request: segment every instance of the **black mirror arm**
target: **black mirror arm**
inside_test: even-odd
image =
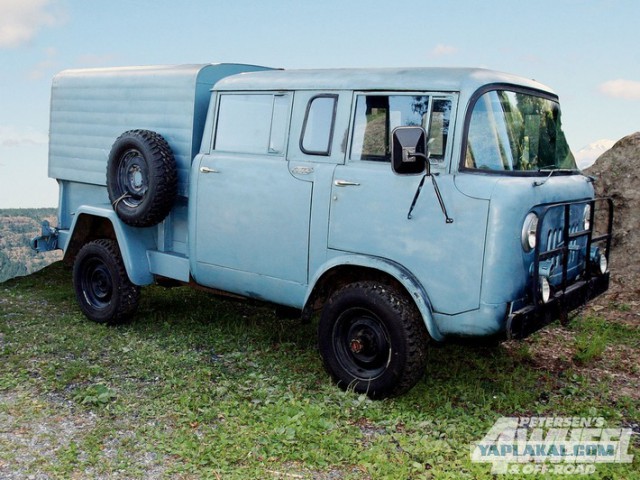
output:
[[[415,194],[406,219],[412,219],[412,212],[415,207],[418,198],[420,194],[425,181],[426,177],[431,175],[430,172],[430,165],[429,160],[427,155],[416,152],[409,154],[410,157],[423,158],[425,161],[425,167],[426,171],[424,175],[421,180],[417,190]]]
[[[425,161],[425,166],[426,170],[425,174],[422,178],[414,197],[409,211],[407,216],[408,220],[412,218],[412,214],[425,180],[427,176],[431,176],[435,193],[442,211],[445,217],[445,220],[447,224],[453,223],[455,221],[449,216],[440,191],[435,176],[438,174],[431,174],[430,167],[429,156],[424,154],[415,152],[410,154],[411,157],[423,158]]]
[[[426,172],[425,176],[429,176],[431,175],[430,170],[430,166],[429,155],[426,155],[422,153],[416,152],[415,152],[408,155],[410,157],[419,158],[424,159],[425,163]]]
[[[434,174],[433,176],[432,174],[432,180],[435,192],[442,211],[445,217],[447,225],[454,222],[454,220],[448,216],[448,213],[445,205],[440,191],[437,183],[435,177],[438,174]]]
[[[425,180],[429,173],[425,173],[422,178],[420,182],[417,190],[415,194],[411,205],[408,214],[406,218],[410,220],[412,217],[412,211],[413,211],[422,188],[424,184]]]

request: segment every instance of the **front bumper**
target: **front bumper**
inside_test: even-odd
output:
[[[558,203],[541,206],[536,209],[539,218],[531,272],[530,290],[525,306],[520,305],[507,317],[506,328],[507,337],[516,339],[525,337],[557,319],[565,323],[570,312],[584,305],[590,300],[606,291],[609,285],[610,274],[606,269],[609,262],[609,254],[611,245],[613,217],[613,202],[608,198]],[[596,205],[602,206],[606,207],[601,210],[598,220],[599,227],[595,228],[596,220]],[[590,215],[587,223],[584,219],[584,211],[590,205]],[[543,279],[547,290],[543,291]],[[547,300],[547,293],[552,294]]]
[[[508,339],[521,339],[542,328],[558,318],[562,321],[567,319],[568,313],[584,305],[590,300],[602,294],[608,289],[610,275],[608,271],[605,274],[578,281],[567,287],[565,291],[559,291],[552,297],[548,303],[541,303],[534,305],[529,305],[510,314],[507,319],[506,331]]]

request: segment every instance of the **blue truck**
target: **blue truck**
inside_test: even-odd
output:
[[[563,134],[557,94],[536,81],[490,70],[435,68],[283,70],[234,63],[71,70],[59,73],[52,84],[48,175],[59,182],[59,215],[57,227],[46,226],[31,245],[37,250],[63,249],[65,262],[72,267],[73,284],[80,309],[92,321],[114,325],[134,317],[142,287],[153,283],[200,286],[214,291],[295,308],[306,321],[318,314],[318,347],[326,369],[338,385],[379,398],[403,394],[424,375],[428,343],[459,337],[524,337],[581,306],[608,289],[613,205],[609,199],[595,199],[592,179],[579,171]]]

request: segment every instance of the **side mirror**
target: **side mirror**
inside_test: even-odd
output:
[[[392,143],[391,148],[392,166],[394,173],[402,175],[413,175],[422,173],[426,170],[426,174],[430,176],[430,166],[427,155],[426,131],[421,127],[413,126],[402,126],[394,129],[392,133]]]

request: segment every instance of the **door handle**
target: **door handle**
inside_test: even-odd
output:
[[[202,173],[220,173],[219,171],[208,167],[200,167],[199,171]]]
[[[352,186],[360,186],[360,183],[356,182],[349,181],[343,180],[335,180],[334,183],[334,185],[339,187]]]

